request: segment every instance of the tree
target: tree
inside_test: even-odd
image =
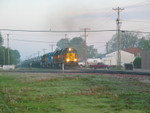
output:
[[[1,33],[0,34],[0,45],[1,47],[3,43],[3,39]]]
[[[0,47],[0,65],[4,65],[6,60],[5,61],[6,58],[5,53],[6,55],[5,51],[5,47]]]
[[[97,49],[94,48],[94,45],[90,45],[89,47],[88,45],[88,57],[91,58],[99,56],[98,55]]]
[[[77,50],[78,55],[79,59],[84,60],[85,56],[85,49],[84,40],[80,37],[76,37],[71,40],[70,41],[70,46],[71,46]]]
[[[145,37],[143,37],[140,39],[139,40],[139,48],[141,48],[143,50],[150,50],[150,35],[149,35]]]
[[[18,62],[19,64],[20,58],[20,53],[16,50],[9,49],[9,51],[10,55],[9,53],[10,60],[9,64],[15,64],[15,66]],[[4,47],[0,47],[0,65],[7,65],[8,63],[8,51],[7,53],[8,49]]]
[[[141,68],[141,57],[136,57],[133,62],[135,68]]]
[[[10,63],[12,64],[16,64],[20,62],[20,53],[16,50],[11,50],[10,53]]]
[[[0,65],[7,65],[8,63],[8,48],[6,48],[2,46],[3,42],[3,39],[1,33],[0,34]],[[20,54],[17,50],[13,50],[9,48],[9,54],[10,60],[9,64],[17,64],[20,60]]]
[[[66,47],[70,46],[76,49],[78,54],[79,59],[84,60],[85,58],[85,47],[87,47],[88,51],[87,49],[88,53],[88,58],[91,58],[96,57],[97,53],[97,49],[96,48],[95,50],[93,45],[91,46],[86,46],[88,45],[85,46],[84,40],[80,37],[76,37],[70,40],[65,38],[66,39],[61,39],[61,40],[57,42],[57,47],[60,49],[62,49]]]
[[[68,47],[70,42],[69,43],[69,39],[67,38],[63,38],[65,39],[61,39],[61,40],[57,42],[57,45],[58,49],[62,49]]]
[[[2,65],[6,62],[3,60],[5,60],[4,56],[5,58],[4,54],[6,53],[4,53],[5,49],[6,48],[2,46],[3,42],[3,38],[1,34],[0,32],[0,65]]]
[[[120,33],[120,49],[123,49],[121,50],[131,47],[138,47],[138,34],[134,33],[126,32],[122,33]],[[112,39],[109,41],[108,42],[109,47],[108,45],[108,51],[109,53],[117,50],[117,37],[118,39],[117,34],[115,34],[116,35],[113,35]]]

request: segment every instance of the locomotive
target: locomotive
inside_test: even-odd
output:
[[[77,52],[74,48],[66,48],[59,51],[56,51],[53,56],[53,60],[54,62],[53,63],[55,67],[62,67],[62,64],[65,64],[63,65],[68,67],[71,66],[77,66],[78,65],[78,61]]]
[[[36,67],[51,68],[62,68],[62,66],[63,64],[65,68],[68,67],[77,67],[78,65],[78,57],[76,49],[69,47],[59,50],[54,51],[56,52],[50,52],[46,54],[45,54],[42,56],[34,58],[24,61],[24,64],[29,67],[29,66],[32,67]]]

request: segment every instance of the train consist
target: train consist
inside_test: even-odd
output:
[[[61,50],[56,50],[55,52],[51,52],[43,55],[44,56],[35,57],[24,61],[22,64],[23,67],[36,67],[51,68],[62,68],[62,65],[64,65],[64,67],[77,67],[78,65],[78,57],[76,49],[69,47]]]

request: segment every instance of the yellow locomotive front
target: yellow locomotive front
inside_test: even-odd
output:
[[[66,65],[77,66],[78,65],[78,61],[77,52],[74,48],[66,48],[65,53],[64,64]]]
[[[77,51],[73,48],[66,48],[55,52],[53,58],[54,67],[58,68],[62,68],[63,63],[66,69],[67,66],[68,68],[69,66],[69,68],[78,66],[78,60]]]

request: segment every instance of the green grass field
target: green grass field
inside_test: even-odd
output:
[[[45,74],[13,73],[1,72],[0,75],[0,113],[150,113],[150,78],[145,78],[133,77],[135,78],[127,77],[116,76],[102,75],[92,75],[68,74]]]

